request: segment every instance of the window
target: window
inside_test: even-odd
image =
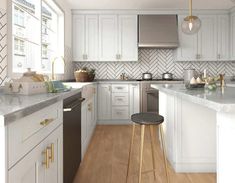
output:
[[[24,41],[17,38],[15,38],[14,41],[14,54],[16,55],[25,56],[25,42]]]
[[[54,2],[53,0],[43,0],[42,3],[42,18],[41,16],[42,22],[42,55],[41,68],[45,68],[42,70],[47,73],[51,72],[51,64],[53,60],[57,57],[64,56],[64,25],[64,20],[63,13],[60,9]],[[55,72],[58,73],[63,73],[64,71],[64,67],[63,63],[58,63]]]
[[[52,69],[51,66],[54,59],[58,57],[64,57],[64,14],[57,4],[52,0],[10,0],[11,2],[12,8],[10,9],[12,16],[8,16],[12,19],[11,20],[9,31],[11,31],[8,38],[12,44],[10,47],[13,49],[8,49],[8,69],[9,77],[13,78],[17,78],[21,76],[24,71],[25,73],[27,68],[31,68],[34,72],[35,71],[46,74],[50,74]],[[64,63],[59,63],[55,66],[59,66],[55,71],[56,74],[64,73]]]
[[[14,15],[14,21],[15,25],[21,26],[24,27],[24,11],[20,10],[17,6],[13,7],[15,8]]]

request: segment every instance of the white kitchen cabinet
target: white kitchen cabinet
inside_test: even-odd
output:
[[[132,114],[137,113],[139,112],[140,108],[140,91],[139,84],[135,83],[131,84],[127,83],[127,84],[112,83],[110,84],[99,84],[98,96],[98,122],[101,124],[130,124],[131,120],[130,119]]]
[[[97,108],[96,104],[97,98],[97,85],[96,84],[92,85],[89,85],[83,88],[82,96],[86,99],[85,100],[82,104],[82,109],[81,120],[82,118],[81,125],[81,132],[82,138],[81,136],[82,152],[82,159],[84,156],[86,151],[93,133],[96,126],[97,117]]]
[[[198,33],[193,35],[187,35],[183,33],[181,29],[181,25],[183,20],[186,15],[178,15],[179,29],[179,42],[180,46],[175,53],[175,61],[206,61],[229,60],[229,15],[198,15],[202,23],[201,27]]]
[[[139,113],[140,109],[140,88],[139,84],[130,84],[130,85],[129,89],[130,88],[129,93],[130,103],[129,105],[130,117],[132,114]]]
[[[217,16],[213,15],[200,15],[199,17],[202,23],[201,27],[198,33],[198,60],[201,61],[213,61],[217,60],[217,48],[218,44],[217,37]]]
[[[111,95],[112,85],[110,84],[99,84],[98,89],[98,119],[101,120],[110,120],[111,118],[111,99],[112,101]]]
[[[118,46],[119,46],[118,50],[119,57],[119,61],[138,61],[138,55],[137,36],[138,36],[137,31],[137,16],[135,15],[119,15],[118,18],[118,39],[119,41]]]
[[[231,45],[230,54],[230,58],[231,60],[235,60],[235,12],[233,12],[230,17],[230,28],[231,26],[230,31],[230,38],[231,42],[230,47]]]
[[[159,111],[160,115],[164,116],[164,121],[163,125],[167,152],[167,157],[172,166],[176,172],[215,172],[216,170],[216,112],[203,106],[187,101],[179,97],[167,94],[163,92],[159,92]]]
[[[98,44],[98,16],[96,15],[75,15],[73,18],[73,60],[76,61],[98,61],[99,53]]]
[[[198,52],[197,51],[197,34],[192,35],[188,35],[182,32],[181,25],[186,15],[179,15],[178,18],[178,25],[179,43],[179,48],[177,48],[176,53],[176,61],[184,61],[197,60],[197,56]]]
[[[100,61],[117,61],[118,59],[118,19],[117,15],[100,15],[99,18],[99,50],[100,56],[99,54]]]
[[[229,48],[230,48],[229,35],[230,30],[229,29],[229,15],[218,15],[217,18],[217,30],[218,39],[217,56],[217,60],[220,60],[225,61],[230,59]]]
[[[57,183],[63,183],[63,154],[63,129],[62,125],[61,125],[44,140],[38,145],[30,152],[23,159],[10,169],[8,175],[9,179],[9,183],[52,183],[50,182]],[[48,159],[49,166],[47,169],[45,164],[42,163],[46,161],[46,154],[44,153],[48,148],[49,156],[54,158],[52,159]],[[51,150],[52,144],[54,148],[54,151]]]

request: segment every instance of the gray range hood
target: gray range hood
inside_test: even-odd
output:
[[[138,46],[141,47],[164,48],[177,48],[179,44],[178,37],[178,22],[177,15],[139,15],[139,34],[138,41],[139,41]]]

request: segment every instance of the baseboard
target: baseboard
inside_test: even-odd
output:
[[[176,163],[178,164],[174,164],[173,166],[176,173],[216,173],[216,163]]]
[[[131,120],[99,120],[98,119],[97,124],[102,125],[131,125],[132,124]]]

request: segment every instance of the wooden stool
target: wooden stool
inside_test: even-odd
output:
[[[154,145],[153,138],[154,140],[153,131],[154,131],[153,126],[155,125],[159,125],[160,127],[160,132],[161,140],[163,151],[164,160],[167,183],[169,183],[169,179],[168,175],[167,164],[166,154],[165,147],[164,136],[163,131],[162,124],[164,121],[164,117],[154,113],[136,113],[138,114],[134,114],[131,116],[131,120],[133,121],[132,137],[130,145],[129,157],[128,162],[128,166],[127,173],[126,182],[128,181],[129,171],[130,166],[130,162],[132,151],[134,139],[135,129],[135,125],[138,124],[141,126],[141,137],[140,150],[140,154],[139,161],[140,159],[139,170],[139,181],[137,182],[141,183],[142,167],[143,153],[144,139],[145,131],[145,127],[148,126],[150,127],[151,143],[152,154],[153,164],[154,180],[156,180],[156,173],[155,160]]]

